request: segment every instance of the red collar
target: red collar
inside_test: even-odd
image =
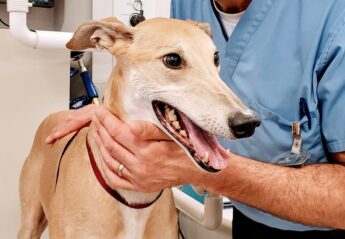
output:
[[[101,173],[95,161],[92,151],[90,147],[87,138],[86,140],[86,144],[89,157],[92,168],[95,175],[98,181],[105,190],[114,198],[121,203],[128,207],[135,209],[141,209],[146,208],[150,206],[158,200],[162,194],[163,190],[159,193],[159,194],[152,202],[141,204],[131,204],[127,202],[125,198],[124,198],[116,191],[110,188],[103,178]]]

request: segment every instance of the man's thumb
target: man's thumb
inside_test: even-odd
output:
[[[150,122],[141,120],[137,120],[139,121],[133,121],[129,122],[129,126],[132,132],[137,136],[143,139],[150,140],[171,140],[164,132],[155,125]]]

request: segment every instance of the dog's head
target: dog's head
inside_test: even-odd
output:
[[[154,122],[179,144],[200,167],[212,172],[217,171],[226,166],[228,153],[217,141],[215,135],[231,139],[250,137],[260,123],[256,116],[249,110],[225,84],[219,76],[219,58],[217,50],[210,37],[210,29],[208,24],[195,22],[160,18],[147,20],[134,27],[128,27],[112,17],[101,21],[91,21],[79,27],[67,47],[74,50],[80,50],[88,48],[97,48],[106,49],[117,58],[116,77],[122,80],[111,79],[111,84],[108,88],[108,93],[105,99],[107,107],[111,109],[114,101],[117,105],[121,104],[125,115],[131,119],[142,119]],[[115,100],[114,95],[121,96]]]

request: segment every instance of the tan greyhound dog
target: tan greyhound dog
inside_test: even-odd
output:
[[[218,75],[219,67],[218,53],[209,35],[209,25],[195,22],[158,18],[145,21],[134,27],[128,27],[112,17],[99,21],[91,21],[80,26],[66,47],[75,50],[79,50],[96,47],[107,50],[117,58],[117,63],[111,75],[104,100],[104,107],[126,122],[133,120],[148,120],[159,127],[184,149],[193,162],[198,166],[210,172],[216,172],[225,167],[228,157],[228,152],[220,146],[214,135],[232,139],[250,136],[259,122],[255,116],[227,87]],[[96,171],[101,169],[99,153],[93,138],[94,126],[83,128],[71,141],[71,134],[51,145],[44,144],[44,140],[58,122],[66,117],[66,111],[49,116],[39,127],[30,153],[23,167],[20,180],[20,190],[22,217],[18,239],[39,238],[48,223],[50,238],[82,238],[161,239],[178,238],[177,217],[171,190],[167,188],[164,192],[140,193],[116,189],[122,200],[116,200],[101,186],[102,172],[97,177]],[[139,209],[132,208],[133,205],[146,205]]]

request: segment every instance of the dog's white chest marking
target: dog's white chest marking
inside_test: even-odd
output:
[[[124,220],[123,219],[124,233],[122,239],[143,239],[146,226],[146,225],[150,215],[153,208],[151,205],[150,207],[143,209],[133,209],[123,205],[121,205],[121,209]]]

